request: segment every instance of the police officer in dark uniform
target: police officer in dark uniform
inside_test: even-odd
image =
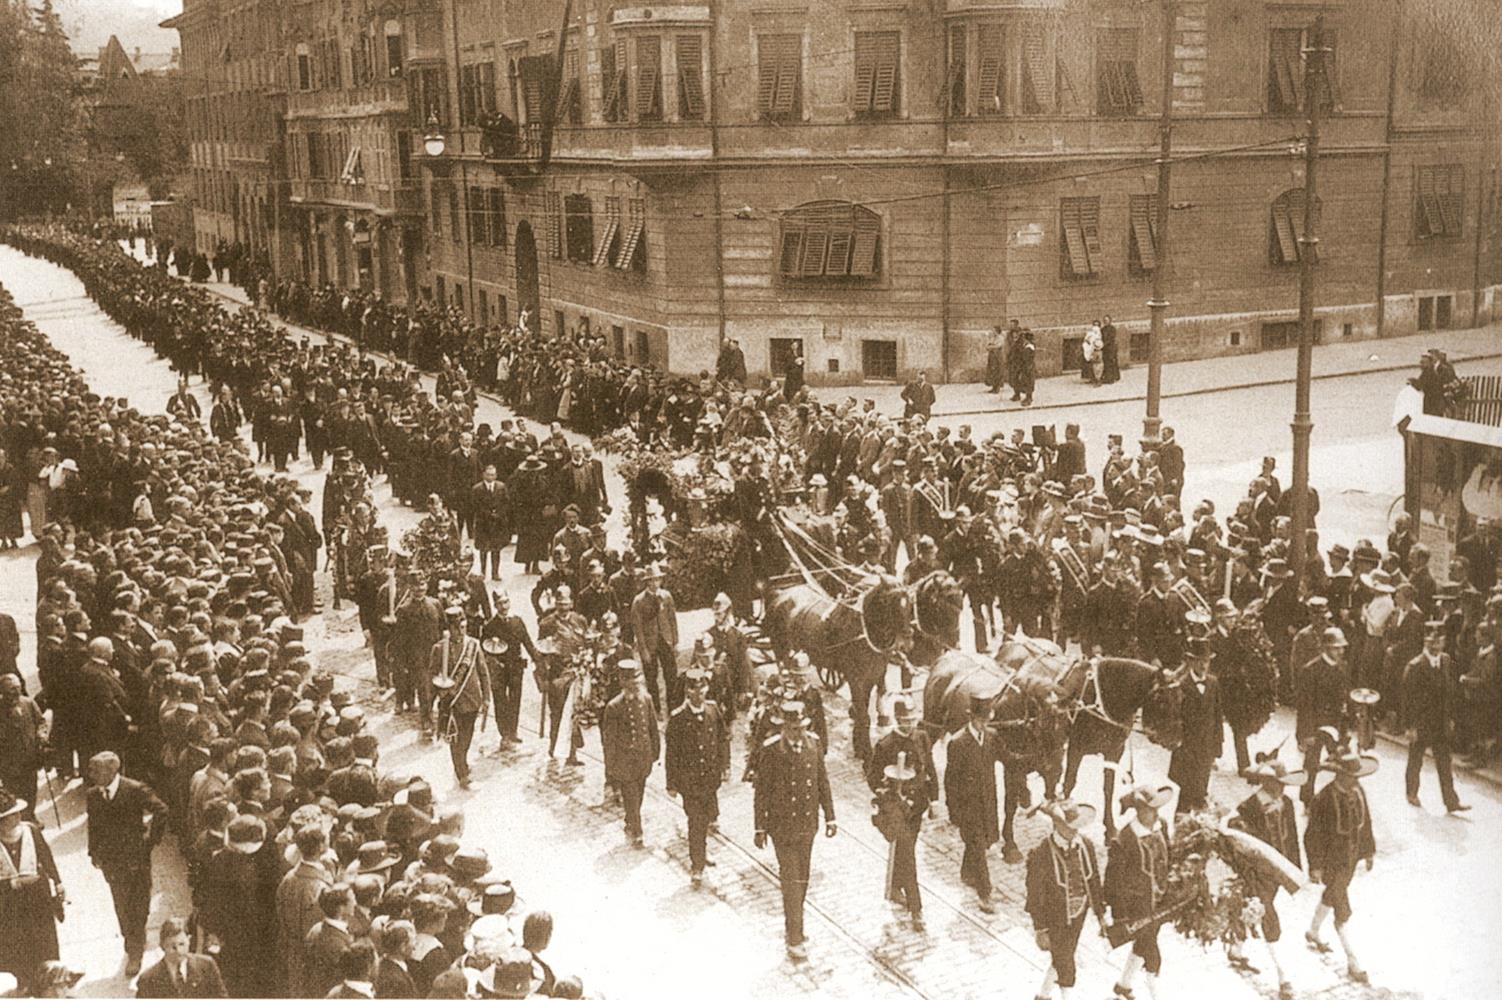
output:
[[[825,837],[833,837],[837,831],[832,794],[818,738],[807,732],[804,706],[798,702],[784,702],[781,707],[778,720],[782,731],[766,742],[756,771],[754,803],[756,847],[764,848],[770,836],[777,856],[783,897],[786,945],[791,958],[805,959],[803,911],[809,879],[813,843],[818,831],[819,815],[822,809]]]
[[[706,697],[710,678],[704,670],[691,667],[684,675],[685,702],[672,711],[666,727],[666,787],[669,795],[680,796],[687,820],[692,882],[696,887],[702,883],[704,866],[714,864],[707,857],[707,836],[709,828],[719,818],[718,791],[728,771],[728,726],[720,706]]]
[[[499,739],[502,746],[521,743],[518,733],[519,715],[526,664],[522,657],[523,650],[535,665],[540,662],[538,652],[523,620],[511,612],[510,597],[502,591],[494,595],[495,613],[485,624],[481,631],[481,646],[486,655],[486,665],[490,676]]]

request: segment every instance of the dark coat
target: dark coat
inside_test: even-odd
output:
[[[800,749],[795,751],[778,736],[771,738],[759,754],[755,778],[754,809],[756,831],[770,834],[774,839],[816,836],[821,809],[826,823],[835,822],[834,802],[819,740],[811,734],[804,734]]]
[[[186,957],[187,967],[187,980],[175,981],[164,958],[141,973],[136,984],[136,997],[141,998],[225,998],[227,994],[217,963],[209,956],[191,954]]]
[[[1168,853],[1166,835],[1161,825],[1144,840],[1139,839],[1132,824],[1127,824],[1117,834],[1110,847],[1104,885],[1106,900],[1116,921],[1133,921],[1150,916],[1157,910],[1167,884],[1168,868]]]
[[[920,729],[915,729],[910,736],[904,736],[898,729],[886,734],[874,745],[866,761],[866,778],[873,792],[877,791],[885,782],[884,769],[889,765],[897,764],[900,755],[906,754],[906,763],[916,771],[916,777],[906,785],[906,789],[924,810],[938,798],[939,790],[930,741]]]
[[[1068,913],[1065,866],[1068,862],[1067,850],[1060,847],[1051,834],[1028,853],[1026,872],[1026,910],[1037,929],[1059,928],[1068,924]],[[1100,870],[1094,845],[1081,835],[1070,846],[1083,863],[1088,908],[1099,916],[1104,910],[1104,898]]]
[[[1254,794],[1241,801],[1230,825],[1267,843],[1285,857],[1296,867],[1302,867],[1302,854],[1294,809],[1291,799],[1286,795],[1281,796],[1281,808],[1270,814],[1260,797]],[[1251,887],[1260,895],[1271,895],[1276,892],[1277,885],[1258,882]]]
[[[1218,678],[1208,674],[1204,681],[1205,690],[1202,694],[1191,678],[1186,678],[1182,685],[1182,740],[1173,753],[1173,761],[1182,765],[1194,764],[1208,768],[1219,756],[1223,745],[1224,723]],[[1169,778],[1174,778],[1171,765]]]
[[[412,978],[408,971],[397,965],[393,960],[384,957],[379,960],[373,984],[376,998],[393,998],[393,1000],[410,1000],[419,996]]]
[[[1358,785],[1347,792],[1332,780],[1317,792],[1309,808],[1304,843],[1310,871],[1325,874],[1353,869],[1358,861],[1373,858],[1376,852],[1370,811],[1363,789]]]
[[[653,703],[646,697],[630,699],[618,694],[605,708],[601,724],[601,737],[605,760],[606,780],[642,780],[649,774],[661,753],[661,739]]]
[[[88,828],[88,850],[91,861],[103,869],[149,865],[152,849],[165,831],[165,820],[168,808],[147,785],[121,775],[114,799],[107,799],[104,787],[91,787],[87,794]]]
[[[948,743],[944,789],[949,818],[959,829],[963,838],[970,841],[978,840],[988,846],[999,840],[998,804],[994,754],[988,742],[995,737],[988,734],[986,746],[979,744],[967,728]]]
[[[1456,689],[1457,685],[1450,655],[1441,652],[1438,666],[1431,666],[1425,656],[1421,655],[1409,661],[1405,668],[1403,707],[1408,727],[1415,729],[1432,743],[1448,745],[1458,699]]]
[[[720,707],[713,702],[706,702],[702,712],[697,714],[685,703],[671,713],[666,728],[666,786],[669,791],[688,795],[703,796],[718,791],[729,763],[728,750],[729,746],[725,720]]]

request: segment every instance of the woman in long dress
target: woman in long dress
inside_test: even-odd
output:
[[[0,970],[16,977],[21,995],[41,995],[32,990],[43,963],[58,960],[59,950],[56,925],[64,897],[60,880],[52,853],[38,826],[21,819],[27,804],[5,789],[0,787],[0,929]]]
[[[18,540],[23,536],[22,515],[22,502],[26,486],[20,467],[9,459],[4,449],[0,447],[0,547],[13,549],[18,547]]]

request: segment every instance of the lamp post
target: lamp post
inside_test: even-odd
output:
[[[1144,451],[1156,449],[1160,443],[1161,420],[1160,413],[1162,360],[1168,306],[1169,224],[1172,136],[1173,86],[1175,63],[1175,0],[1163,0],[1161,107],[1158,126],[1159,144],[1153,240],[1155,244],[1150,307],[1149,351],[1146,402],[1141,445]]]
[[[427,123],[427,131],[423,138],[423,148],[426,156],[434,158],[442,157],[446,150],[446,140],[441,130],[440,124],[435,113],[430,113]]]

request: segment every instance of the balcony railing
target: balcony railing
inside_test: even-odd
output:
[[[295,117],[315,116],[321,113],[346,113],[365,106],[376,112],[398,111],[405,109],[408,97],[406,81],[402,76],[377,80],[352,88],[293,91],[288,94],[288,114]]]
[[[404,181],[396,185],[368,183],[350,183],[328,179],[294,178],[289,186],[292,201],[310,204],[324,204],[374,212],[380,214],[416,214],[422,211],[420,191],[414,182]]]

